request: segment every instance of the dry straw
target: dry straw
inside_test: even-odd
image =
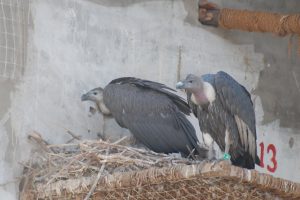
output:
[[[259,173],[254,170],[248,170],[232,166],[226,162],[195,161],[181,158],[175,155],[165,155],[142,149],[122,145],[124,138],[114,143],[102,141],[80,141],[76,144],[49,145],[36,133],[29,137],[38,143],[42,150],[35,151],[30,161],[24,165],[24,174],[20,186],[20,200],[39,199],[51,199],[55,200],[76,199],[194,199],[226,199],[230,200],[239,199],[300,199],[300,184]]]

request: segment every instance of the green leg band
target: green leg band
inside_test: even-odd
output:
[[[231,156],[227,153],[224,153],[223,159],[226,160],[230,160]]]

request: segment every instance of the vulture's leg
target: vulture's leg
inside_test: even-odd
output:
[[[225,135],[225,150],[223,159],[225,160],[229,160],[229,162],[231,157],[229,153],[231,143],[230,136],[230,134],[228,130],[226,128]]]
[[[211,160],[215,158],[215,152],[213,148],[214,140],[212,138],[209,133],[202,133],[202,138],[204,143],[208,148],[209,149],[208,152],[208,159]]]
[[[106,141],[107,140],[105,131],[106,129],[106,124],[105,126],[106,122],[106,119],[105,121],[106,117],[107,116],[103,115],[102,131],[97,133],[98,138],[100,138],[102,140]]]
[[[97,135],[100,139],[105,141],[106,139],[105,129],[106,119],[105,121],[106,117],[103,113],[102,115],[103,122],[102,129],[102,133],[98,133]],[[98,112],[101,113],[102,113],[101,108],[100,110],[100,105],[97,103],[95,104]],[[92,108],[93,107],[90,107],[90,111]]]
[[[106,133],[106,117],[107,116],[103,115],[103,121],[102,132],[102,136],[104,140],[107,140]]]
[[[228,130],[226,128],[225,135],[225,149],[223,159],[218,159],[218,160],[214,162],[213,166],[221,162],[225,162],[231,164],[231,160],[230,159],[231,157],[229,153],[231,142],[230,138],[230,134]]]

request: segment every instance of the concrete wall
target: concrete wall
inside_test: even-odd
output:
[[[107,84],[111,79],[122,76],[135,76],[161,82],[173,87],[179,77],[183,78],[188,73],[198,74],[216,72],[220,70],[227,71],[251,91],[254,99],[257,119],[258,147],[264,145],[264,168],[257,167],[258,170],[291,180],[300,181],[300,163],[298,153],[300,149],[300,127],[299,123],[300,107],[297,102],[300,98],[300,78],[299,59],[296,55],[295,46],[290,59],[287,55],[288,38],[280,38],[269,34],[243,33],[235,31],[227,31],[201,26],[197,21],[197,2],[193,0],[68,0],[9,0],[0,2],[0,95],[0,133],[1,137],[0,172],[0,196],[15,200],[18,189],[16,177],[20,175],[22,166],[18,163],[27,159],[32,146],[26,138],[31,131],[38,131],[49,143],[59,143],[68,141],[71,137],[65,132],[69,130],[86,138],[96,138],[98,133],[103,133],[103,120],[101,115],[88,116],[88,105],[80,102],[80,95],[90,89]],[[296,12],[300,5],[297,0],[281,1],[265,1],[229,0],[227,1],[215,1],[224,6],[291,12]],[[107,121],[105,132],[114,139],[129,132],[118,127],[114,121]],[[192,119],[197,129],[196,119]],[[277,168],[272,167],[276,160]],[[276,150],[276,156],[272,155]]]

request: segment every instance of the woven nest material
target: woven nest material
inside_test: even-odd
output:
[[[51,199],[55,200],[76,199],[135,199],[203,199],[207,200],[214,199],[226,199],[230,200],[239,199],[257,199],[261,200],[270,199],[300,199],[300,184],[274,177],[270,175],[259,173],[254,170],[248,170],[233,166],[226,162],[193,161],[171,155],[159,154],[149,151],[121,145],[117,142],[113,143],[102,141],[81,141],[77,144],[53,145],[48,145],[40,142],[43,150],[33,154],[32,158],[25,166],[23,179],[20,184],[20,199],[24,200],[35,199]]]

